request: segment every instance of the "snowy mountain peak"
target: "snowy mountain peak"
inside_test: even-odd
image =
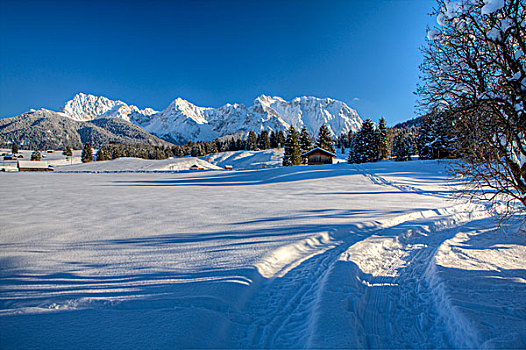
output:
[[[78,93],[71,100],[67,101],[60,111],[70,118],[79,121],[89,121],[99,117],[117,117],[140,124],[145,123],[151,115],[157,112],[149,107],[142,110],[133,105],[129,105],[119,100],[112,100],[105,97],[82,93]]]
[[[236,134],[245,134],[250,131],[273,130],[287,130],[291,125],[300,130],[304,125],[311,135],[316,135],[322,124],[327,124],[333,134],[338,135],[343,132],[356,131],[361,127],[362,121],[355,110],[348,107],[345,103],[329,98],[320,98],[309,96],[298,97],[288,102],[280,97],[261,94],[255,99],[253,105],[248,108],[241,104],[226,104],[220,108],[199,107],[181,98],[177,98],[163,111],[153,116],[150,123],[143,126],[149,132],[168,139],[178,142],[201,140],[211,140],[217,137]]]

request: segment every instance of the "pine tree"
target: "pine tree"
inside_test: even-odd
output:
[[[357,134],[356,134],[351,131],[350,131],[348,136],[349,154],[348,159],[348,163],[353,164],[360,163],[363,161],[362,160],[359,156],[359,154],[357,144]]]
[[[19,152],[19,148],[16,142],[13,141],[12,146],[12,154],[17,154]]]
[[[395,137],[393,143],[393,154],[396,161],[404,161],[411,160],[411,142],[410,138],[411,138],[410,134],[404,131],[399,131]]]
[[[98,151],[96,155],[96,160],[99,161],[110,160],[111,158],[111,156],[106,148],[107,147],[102,146]]]
[[[330,132],[328,127],[324,124],[320,127],[320,128],[316,142],[315,146],[321,148],[330,152],[335,153],[334,143]]]
[[[37,149],[32,153],[31,157],[31,161],[40,161],[42,156],[41,151]]]
[[[353,136],[350,142],[349,159],[349,163],[355,163],[374,162],[378,160],[378,139],[376,131],[374,130],[374,126],[370,118],[367,118],[364,122],[360,131]]]
[[[68,146],[66,146],[65,150],[61,153],[64,155],[68,157],[71,157],[73,154],[72,149]]]
[[[100,147],[96,155],[96,161],[100,161],[111,160],[111,154],[107,146],[104,146]]]
[[[283,166],[292,166],[299,165],[302,163],[301,154],[302,156],[300,145],[298,132],[291,126],[288,132],[284,147],[285,149],[284,151]]]
[[[93,152],[90,144],[88,143],[87,142],[84,146],[84,147],[81,154],[81,160],[84,164],[85,163],[93,161]]]
[[[302,152],[304,153],[310,151],[313,147],[312,143],[312,139],[305,126],[302,129],[300,136],[300,147]]]
[[[254,131],[250,131],[247,138],[246,143],[245,149],[248,150],[256,150],[257,148],[257,137],[255,132]]]
[[[277,147],[280,148],[284,146],[285,142],[285,136],[282,130],[279,130],[277,133]]]
[[[270,145],[270,141],[269,134],[267,130],[263,130],[259,135],[258,140],[258,148],[262,150],[268,149],[271,148]]]
[[[270,143],[270,147],[272,148],[276,148],[278,147],[277,134],[272,130],[270,133],[269,137]]]
[[[302,155],[307,152],[311,150],[313,148],[312,144],[312,140],[310,135],[307,131],[305,125],[302,129],[300,136],[300,147]],[[305,164],[309,161],[308,160],[306,157],[302,158],[302,163]]]
[[[380,120],[379,122],[378,133],[378,145],[379,155],[380,159],[388,159],[389,157],[389,142],[387,132],[386,122],[383,116]]]
[[[452,126],[447,118],[442,114],[433,113],[422,117],[421,123],[418,133],[418,152],[420,159],[439,159],[455,156],[455,139],[452,135]]]
[[[374,128],[374,125],[371,119],[367,118],[362,127],[361,132],[360,130],[361,137],[363,144],[363,156],[364,162],[374,162],[378,160],[378,140],[376,132]]]

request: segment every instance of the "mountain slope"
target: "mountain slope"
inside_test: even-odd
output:
[[[108,142],[123,143],[143,143],[153,145],[169,145],[169,143],[146,132],[139,127],[125,120],[118,118],[99,118],[90,122],[79,122],[67,117],[62,113],[43,109],[31,111],[12,118],[0,119],[0,146],[7,147],[9,142],[14,141],[25,148],[36,149],[62,149],[68,146],[74,149],[80,149],[84,143],[90,142],[95,149]]]

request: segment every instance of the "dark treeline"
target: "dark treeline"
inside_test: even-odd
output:
[[[201,141],[196,142],[190,141],[183,145],[169,146],[157,146],[141,144],[120,144],[110,143],[102,146],[97,153],[97,161],[109,160],[124,157],[130,157],[159,160],[174,157],[181,157],[188,156],[199,157],[220,152],[230,151],[249,150],[253,151],[274,148],[279,148],[283,146],[285,142],[285,137],[283,131],[276,132],[263,130],[260,134],[251,130],[246,137],[235,137],[219,139],[207,142]]]
[[[348,148],[348,163],[357,163],[374,162],[391,158],[397,161],[410,161],[412,156],[418,155],[419,159],[431,159],[458,158],[458,148],[466,145],[460,145],[457,139],[452,133],[452,126],[446,116],[441,114],[429,114],[411,123],[400,124],[392,128],[387,128],[384,118],[381,118],[376,128],[369,118],[365,120],[360,131],[343,134],[335,140],[336,146],[343,151]]]

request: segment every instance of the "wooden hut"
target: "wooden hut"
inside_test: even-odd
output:
[[[204,170],[204,168],[200,166],[199,166],[196,164],[192,165],[189,169],[190,170]]]
[[[18,161],[18,170],[21,171],[53,171],[54,169],[45,162],[37,161]]]
[[[333,163],[333,159],[336,155],[324,149],[320,148],[316,148],[312,150],[307,152],[302,155],[303,158],[307,158],[308,162],[308,165],[331,164]]]

